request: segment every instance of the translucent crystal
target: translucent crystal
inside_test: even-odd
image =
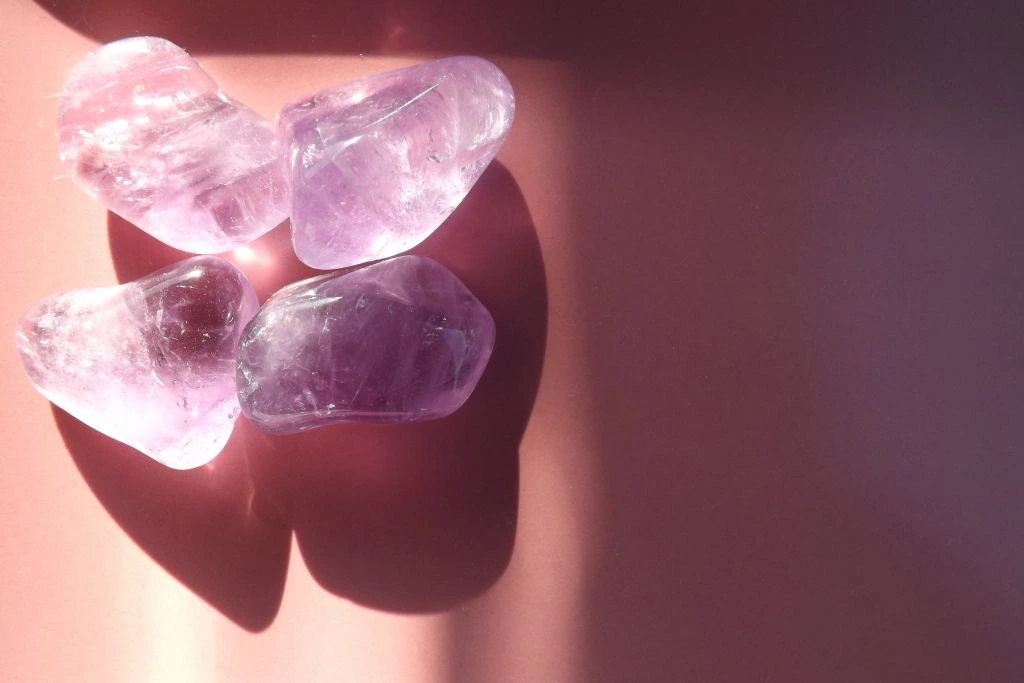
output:
[[[369,77],[326,90],[284,107],[278,118],[282,139],[286,143],[291,185],[291,220],[297,257],[312,267],[326,269],[345,267],[398,254],[419,243],[435,230],[465,197],[503,143],[514,117],[514,94],[506,77],[494,64],[476,57],[455,57]]]
[[[255,239],[284,220],[287,215],[286,171],[274,127],[251,110],[218,90],[218,86],[183,49],[165,40],[148,36],[122,40],[102,46],[79,61],[66,79],[59,105],[60,156],[75,182],[105,206],[167,244],[190,253],[215,253],[227,251]]]
[[[186,469],[205,464],[220,452],[230,436],[239,411],[235,387],[236,350],[241,331],[258,309],[257,297],[245,276],[229,263],[217,257],[201,256],[186,260],[131,283],[107,288],[79,290],[50,297],[33,307],[20,321],[15,337],[22,364],[36,388],[49,400],[83,422],[173,468]]]
[[[475,387],[492,352],[496,329],[491,315],[454,275],[435,262],[418,256],[403,256],[342,275],[331,274],[293,284],[272,296],[248,325],[240,343],[237,381],[242,411],[261,428],[272,433],[296,432],[335,422],[410,422],[442,417],[461,407]]]

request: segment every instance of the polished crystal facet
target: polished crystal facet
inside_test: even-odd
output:
[[[242,411],[261,428],[272,433],[291,433],[335,422],[410,422],[442,417],[458,409],[472,393],[494,348],[495,328],[491,315],[454,275],[435,262],[418,256],[403,256],[342,275],[331,274],[293,284],[271,297],[249,324],[240,343],[237,381]]]
[[[34,385],[47,399],[88,425],[178,470],[201,466],[219,453],[229,438],[239,411],[235,385],[237,343],[244,327],[259,307],[256,296],[246,277],[226,261],[209,255],[186,260],[131,283],[107,288],[72,291],[43,300],[21,318],[15,337],[23,365]]]
[[[345,267],[398,254],[414,246],[436,229],[463,199],[499,149],[510,128],[514,113],[514,94],[506,77],[494,64],[476,57],[455,57],[369,77],[326,90],[286,106],[278,117],[280,132],[287,149],[291,186],[291,217],[294,246],[299,259],[312,267],[327,269]]]
[[[287,215],[286,169],[274,127],[248,108],[219,91],[217,84],[179,47],[161,38],[144,37],[121,40],[101,47],[78,61],[65,81],[59,105],[60,156],[75,182],[110,209],[160,240],[180,250],[196,253],[221,253],[251,241],[283,221]]]

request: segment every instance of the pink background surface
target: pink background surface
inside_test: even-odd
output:
[[[56,158],[55,99],[68,68],[93,45],[140,32],[168,37],[192,52],[227,91],[270,118],[284,102],[324,85],[441,55],[475,52],[496,60],[517,88],[518,119],[498,161],[448,223],[420,248],[459,274],[496,316],[499,340],[491,366],[470,403],[450,419],[407,428],[329,428],[298,437],[270,438],[241,422],[227,450],[212,466],[184,474],[166,470],[50,408],[22,376],[12,342],[0,347],[5,402],[0,433],[0,678],[17,680],[746,681],[1014,681],[1024,679],[1022,291],[1024,135],[1020,48],[1024,22],[1013,4],[848,3],[708,3],[616,10],[580,3],[316,3],[6,0],[0,8],[0,215],[6,248],[0,326],[10,331],[29,304],[56,291],[130,280],[181,257],[105,211],[71,184]],[[234,256],[264,295],[304,274],[281,228]]]

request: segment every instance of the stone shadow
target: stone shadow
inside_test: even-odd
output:
[[[262,434],[242,417],[225,451],[209,465],[185,473],[171,470],[96,432],[55,408],[55,418],[71,455],[89,486],[124,531],[171,574],[232,620],[253,631],[270,625],[279,607],[285,581],[291,530],[311,574],[328,591],[368,606],[399,612],[439,611],[477,595],[491,585],[507,566],[515,538],[518,497],[518,449],[537,392],[546,338],[547,295],[539,242],[519,187],[507,169],[495,161],[449,220],[414,252],[439,260],[457,275],[494,314],[498,337],[491,361],[473,397],[453,416],[432,422],[390,427],[351,425],[328,427],[284,438]],[[284,224],[257,241],[226,256],[249,275],[263,300],[281,285],[316,273],[296,260]],[[109,214],[108,229],[112,259],[119,279],[127,282],[188,256],[157,241],[114,214]]]

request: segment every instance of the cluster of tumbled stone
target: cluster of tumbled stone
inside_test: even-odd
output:
[[[507,135],[515,111],[512,88],[497,66],[475,57],[452,58],[373,76],[323,91],[283,107],[275,126],[226,94],[182,49],[160,38],[132,38],[104,46],[83,58],[69,74],[59,105],[60,156],[76,183],[114,212],[171,246],[202,255],[222,252],[252,241],[290,216],[295,254],[312,268],[333,269],[391,257],[419,243],[443,222],[471,189]],[[245,274],[217,256],[197,256],[121,286],[69,292],[42,301],[22,317],[15,336],[22,363],[34,385],[46,398],[89,425],[173,468],[202,466],[221,452],[241,411],[268,433],[287,433],[345,421],[405,422],[442,417],[460,408],[475,387],[494,347],[495,326],[489,312],[454,275],[436,262],[417,256],[401,256],[342,274],[328,274],[284,287],[261,306]]]

